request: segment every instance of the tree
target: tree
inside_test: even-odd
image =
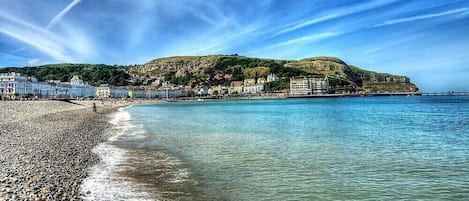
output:
[[[287,89],[290,87],[290,83],[289,78],[284,78],[277,80],[278,81],[269,82],[265,84],[265,92],[277,92],[282,90]]]

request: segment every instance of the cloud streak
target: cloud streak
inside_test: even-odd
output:
[[[374,1],[370,3],[361,4],[356,6],[343,7],[341,8],[329,11],[328,14],[310,19],[302,22],[281,30],[274,34],[274,36],[280,35],[286,33],[294,31],[311,25],[326,21],[360,12],[366,11],[372,9],[390,4],[395,2],[398,0],[384,0],[382,1]]]
[[[322,40],[340,35],[344,33],[332,32],[323,32],[325,33],[313,34],[304,36],[292,39],[271,45],[264,48],[259,49],[255,50],[249,52],[249,54],[252,54],[272,49],[283,47],[300,43],[305,44],[316,42]]]
[[[461,8],[447,11],[443,12],[430,14],[420,15],[404,18],[395,19],[386,21],[382,23],[374,25],[373,27],[379,27],[397,24],[415,21],[419,20],[423,20],[427,19],[440,17],[450,15],[462,13],[463,14],[469,11],[469,7],[464,7],[466,8]]]
[[[62,19],[74,6],[78,4],[81,0],[74,0],[69,4],[59,13],[52,19],[46,27],[46,29],[49,29],[53,27],[62,20]]]
[[[23,20],[11,15],[4,13],[0,13],[0,18],[6,19],[6,23],[0,23],[0,33],[2,33],[25,43],[35,47],[42,52],[58,60],[63,61],[73,61],[70,57],[66,55],[63,47],[60,43],[55,41],[61,41],[60,37],[48,31],[43,29]]]

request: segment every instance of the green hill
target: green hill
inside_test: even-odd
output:
[[[94,86],[98,86],[101,84],[110,84],[116,86],[124,86],[129,83],[130,75],[126,71],[127,67],[123,66],[112,66],[101,64],[73,64],[66,63],[62,64],[52,64],[40,66],[30,67],[16,67],[0,68],[0,72],[17,72],[25,75],[32,76],[36,77],[39,81],[52,80],[59,80],[63,82],[69,82],[74,75],[78,75],[82,79],[89,84]]]
[[[56,64],[31,67],[24,67],[0,68],[0,72],[14,71],[36,77],[40,80],[60,80],[64,82],[68,81],[72,76],[77,75],[90,84],[96,86],[105,83],[117,86],[122,86],[132,84],[138,85],[143,84],[150,84],[157,79],[163,79],[173,84],[195,87],[206,87],[220,85],[229,86],[230,81],[240,81],[247,78],[264,78],[271,73],[277,75],[281,80],[265,85],[267,90],[280,90],[289,88],[289,77],[304,75],[328,76],[332,90],[343,90],[348,91],[359,90],[369,92],[413,92],[418,91],[417,86],[410,82],[409,78],[405,76],[370,71],[351,65],[336,57],[315,57],[298,60],[281,60],[261,58],[253,58],[236,55],[185,56],[178,56],[154,59],[142,65],[126,66],[112,66],[101,64]]]
[[[270,73],[277,74],[280,78],[287,79],[292,76],[307,75],[313,75],[328,76],[333,87],[351,90],[357,89],[369,92],[413,92],[418,90],[415,84],[411,83],[409,78],[405,76],[380,73],[364,70],[358,67],[349,65],[339,58],[333,57],[317,57],[307,58],[300,60],[279,60],[247,57],[235,55],[212,55],[208,56],[181,56],[156,59],[140,66],[130,68],[129,73],[138,75],[155,76],[162,76],[173,83],[183,85],[198,86],[229,85],[230,81],[242,80],[246,78],[255,78],[264,77]],[[283,84],[284,88],[289,86]]]

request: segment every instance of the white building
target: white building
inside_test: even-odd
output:
[[[328,92],[329,88],[329,83],[327,75],[326,77],[296,77],[290,78],[290,95],[308,95],[321,94],[325,94]]]
[[[264,85],[260,84],[255,85],[245,86],[243,89],[243,93],[248,94],[255,94],[262,93],[264,90]]]
[[[111,94],[111,91],[109,85],[105,84],[104,84],[100,85],[100,86],[96,88],[96,97],[99,98],[109,98]]]
[[[113,87],[114,88],[110,88],[110,97],[117,98],[127,98],[129,95],[129,90],[125,88],[119,87],[121,88],[117,88]]]
[[[201,88],[197,93],[197,95],[201,96],[205,96],[209,95],[209,89],[207,89]]]
[[[80,76],[74,75],[70,80],[70,97],[74,98],[75,97],[92,97],[96,96],[96,87],[85,84],[83,80],[78,77]]]
[[[70,80],[70,84],[73,86],[80,86],[84,84],[83,82],[84,81],[80,79],[78,75],[73,76]]]
[[[31,84],[32,88],[31,86],[33,92],[32,93],[33,95],[38,97],[41,98],[46,98],[53,97],[56,93],[55,88],[56,90],[56,86],[48,83],[42,82],[32,82]]]
[[[96,91],[95,87],[83,84],[83,80],[79,80],[78,76],[74,76],[71,80],[71,85],[67,84],[59,83],[55,84],[43,82],[38,82],[37,78],[31,77],[21,76],[21,74],[13,72],[8,73],[0,73],[0,99],[7,98],[17,98],[15,95],[19,97],[32,96],[40,98],[51,98],[88,97],[96,95]]]
[[[70,95],[72,98],[77,97],[92,97],[96,96],[96,87],[88,85],[71,85],[70,90]]]
[[[271,75],[270,73],[267,77],[267,81],[265,82],[272,82],[278,80],[278,78],[276,74],[271,73]]]
[[[16,94],[17,95],[20,96],[24,96],[28,94],[33,95],[33,83],[37,83],[37,79],[33,77],[29,77],[23,76],[22,77],[20,73],[11,72],[9,73],[0,73],[0,98],[14,98]]]

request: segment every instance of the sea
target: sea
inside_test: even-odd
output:
[[[101,162],[94,167],[82,185],[82,198],[86,200],[469,200],[469,96],[392,96],[384,97],[329,98],[266,100],[232,100],[176,102],[136,105],[120,109],[111,120],[113,127],[107,131],[110,137],[108,141],[97,146],[93,151],[101,158]]]

